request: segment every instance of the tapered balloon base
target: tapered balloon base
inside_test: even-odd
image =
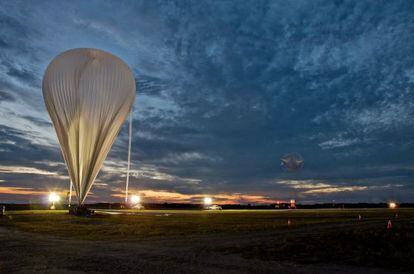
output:
[[[95,214],[94,210],[88,209],[86,206],[82,205],[81,206],[71,207],[69,209],[69,214],[77,216],[82,216],[89,217]]]

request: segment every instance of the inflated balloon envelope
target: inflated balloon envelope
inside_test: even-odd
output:
[[[77,195],[79,206],[83,203],[97,176],[107,155],[132,107],[136,93],[135,80],[133,74],[127,64],[117,57],[111,54],[97,49],[81,48],[66,51],[56,57],[48,66],[43,79],[43,94],[45,103],[56,131],[66,165]]]

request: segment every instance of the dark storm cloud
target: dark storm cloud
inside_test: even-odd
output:
[[[26,120],[31,121],[31,122],[39,127],[48,128],[50,129],[52,127],[52,123],[46,119],[43,119],[29,116],[25,115],[23,115],[20,117]]]
[[[54,148],[42,146],[37,144],[34,144],[29,140],[25,137],[27,135],[27,131],[21,131],[17,130],[4,126],[0,126],[1,139],[0,144],[0,148],[1,152],[0,157],[0,164],[14,165],[19,164],[26,165],[30,165],[37,161],[61,161],[60,152]]]
[[[372,195],[378,200],[384,200],[391,194],[407,201],[413,193],[414,144],[411,140],[414,133],[414,36],[413,4],[408,1],[277,1],[212,2],[194,1],[96,1],[63,2],[41,1],[35,6],[27,2],[8,2],[0,14],[3,29],[0,35],[1,58],[0,75],[0,98],[4,107],[0,122],[7,127],[9,142],[26,140],[25,151],[15,145],[3,144],[2,149],[11,153],[7,164],[22,165],[26,158],[59,161],[59,148],[51,140],[54,136],[49,122],[43,104],[40,91],[42,74],[48,62],[61,51],[75,47],[95,47],[110,51],[127,61],[136,74],[138,94],[134,108],[133,168],[150,176],[134,176],[132,183],[145,189],[174,190],[183,193],[222,192],[265,193],[274,198],[291,196],[296,191],[305,200],[347,199],[352,201],[363,200]],[[305,167],[299,173],[287,173],[280,168],[280,157],[289,152],[299,152],[305,159]],[[125,125],[106,163],[126,161],[127,130]],[[308,191],[276,182],[297,180],[304,183],[313,180],[325,185],[323,190]],[[122,186],[124,181],[119,172],[101,172],[101,182]],[[50,146],[40,146],[32,141],[32,135],[38,143],[43,137]],[[96,192],[103,196],[110,187],[102,185]],[[21,102],[19,111],[15,111],[14,101]],[[21,124],[31,127],[29,136],[25,131]],[[42,154],[42,150],[52,150],[54,155]],[[390,192],[389,184],[396,186],[394,194]]]
[[[4,91],[1,91],[0,89],[0,101],[13,101],[14,99],[14,97],[10,94]]]
[[[39,82],[37,78],[33,75],[33,73],[25,69],[18,69],[13,67],[9,67],[7,74],[7,75],[17,79],[18,80],[22,82],[29,82],[30,84],[37,83]],[[39,86],[36,87],[39,88]]]
[[[181,36],[178,43],[180,55],[188,76],[180,82],[183,91],[172,94],[175,101],[186,112],[179,122],[193,127],[204,133],[205,140],[211,137],[212,143],[200,142],[197,149],[204,151],[216,150],[228,161],[220,163],[218,177],[227,176],[239,184],[245,179],[249,180],[279,172],[276,168],[279,156],[290,150],[305,151],[307,158],[319,163],[319,169],[329,166],[328,156],[333,158],[332,152],[320,152],[321,144],[326,149],[332,144],[340,146],[348,143],[347,148],[370,145],[364,143],[365,131],[360,131],[358,122],[376,126],[378,131],[388,131],[388,125],[398,125],[405,128],[410,123],[407,118],[399,120],[392,110],[384,109],[389,106],[409,117],[411,113],[400,107],[399,97],[411,98],[411,94],[400,94],[395,98],[377,89],[386,87],[376,74],[391,75],[397,79],[401,78],[385,65],[377,66],[376,59],[393,63],[402,59],[400,54],[390,50],[386,55],[371,45],[370,36],[374,36],[376,42],[398,46],[388,35],[387,31],[376,30],[382,22],[370,23],[371,19],[378,15],[367,13],[368,26],[363,30],[354,27],[363,19],[356,14],[368,5],[335,6],[325,5],[324,9],[343,13],[349,20],[340,20],[334,24],[329,20],[336,20],[310,12],[303,13],[305,9],[315,10],[320,8],[320,3],[316,5],[303,3],[294,7],[271,7],[264,5],[256,10],[252,5],[241,6],[233,14],[230,6],[217,11],[232,15],[220,16],[220,20],[209,22],[209,7],[197,9],[199,21],[187,23],[184,15],[182,20],[165,19],[179,24],[172,27],[176,36]],[[369,113],[360,113],[370,103],[378,104],[372,109],[385,117]],[[288,13],[290,18],[271,17],[279,9],[280,14],[287,10],[293,12],[297,9],[297,14]],[[369,55],[366,63],[358,57],[359,51],[366,51]],[[386,19],[389,10],[374,11]],[[370,75],[361,78],[361,73],[368,69]],[[187,44],[192,50],[183,51],[183,44]],[[411,61],[407,59],[406,66],[411,68]],[[341,168],[342,162],[336,162],[337,168]],[[408,39],[404,29],[397,29],[404,32],[404,38]],[[181,11],[190,13],[195,12],[190,9]],[[381,145],[381,138],[374,143]],[[344,133],[337,130],[345,127]],[[269,161],[274,161],[273,168]],[[247,168],[240,170],[241,165]],[[360,91],[365,86],[366,91]]]

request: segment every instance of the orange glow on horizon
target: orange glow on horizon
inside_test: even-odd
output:
[[[175,203],[203,203],[205,196],[202,194],[184,194],[175,192],[171,192],[164,190],[139,190],[141,191],[134,191],[142,197],[145,197],[145,200],[149,202],[162,203],[166,202]],[[233,194],[217,194],[213,195],[216,204],[228,204],[251,203],[276,203],[277,201],[262,195],[248,195],[250,194],[243,195],[239,193],[235,193]],[[113,197],[119,198],[123,198],[124,194],[121,192],[110,195]]]
[[[47,191],[43,191],[35,190],[33,188],[17,187],[0,187],[0,194],[17,195],[46,195],[50,192]]]
[[[186,194],[164,190],[152,190],[149,189],[137,191],[131,190],[142,199],[145,199],[146,202],[155,203],[203,203],[206,196],[203,194]],[[250,203],[263,204],[270,204],[280,202],[282,200],[272,199],[263,195],[232,193],[224,193],[220,194],[215,194],[211,196],[214,197],[214,203],[222,205],[229,204],[246,204]],[[50,189],[48,190],[37,190],[33,188],[25,187],[8,187],[2,186],[0,189],[0,195],[33,196],[45,196],[49,195],[50,191],[54,191],[62,197],[65,197],[67,191],[64,190],[58,191]],[[91,191],[88,195],[88,200],[91,202],[98,202],[105,200],[106,196],[96,195]],[[122,189],[112,189],[113,192],[117,191],[119,193],[114,193],[110,195],[111,197],[123,199],[125,196]]]

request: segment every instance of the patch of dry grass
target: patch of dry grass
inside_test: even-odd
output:
[[[414,209],[347,209],[345,210],[243,210],[207,211],[185,210],[125,211],[137,215],[97,215],[89,218],[72,216],[63,211],[24,211],[8,212],[6,216],[0,219],[0,225],[15,230],[51,235],[68,239],[95,241],[137,241],[172,237],[185,240],[187,245],[191,245],[193,237],[201,235],[213,235],[223,239],[239,234],[245,240],[237,244],[220,244],[210,246],[211,252],[217,252],[221,254],[239,254],[247,258],[275,261],[292,261],[302,263],[336,263],[348,265],[368,266],[402,270],[414,270]],[[393,229],[387,229],[387,220],[393,220]],[[362,215],[362,220],[358,221],[358,215]]]

